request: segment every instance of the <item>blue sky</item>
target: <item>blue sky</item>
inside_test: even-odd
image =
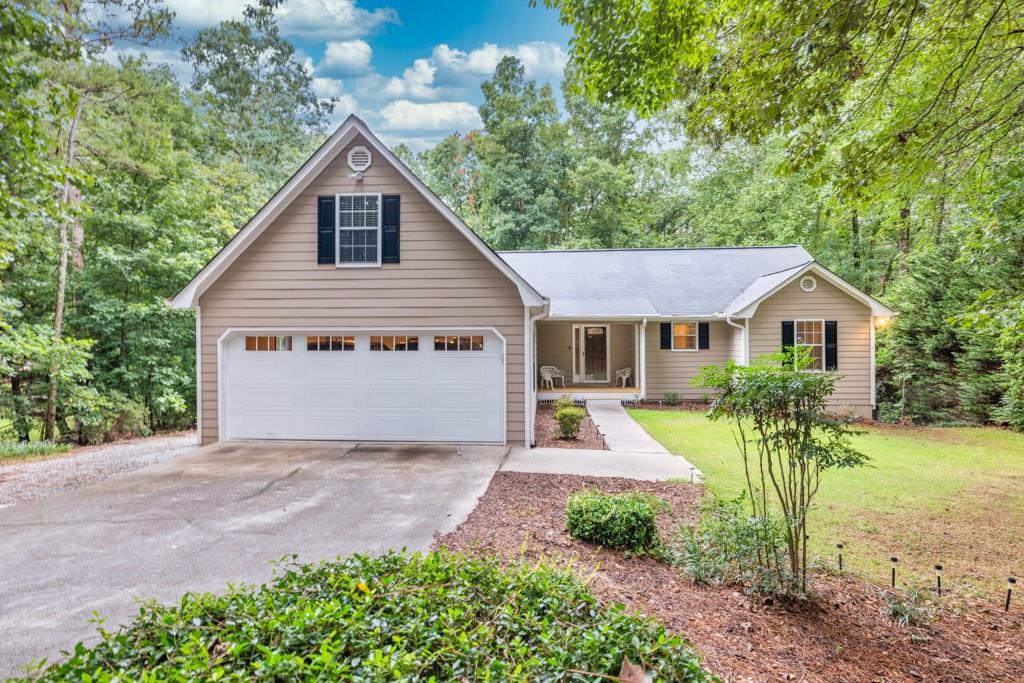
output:
[[[353,111],[360,115],[390,144],[405,142],[419,151],[454,131],[464,131],[480,126],[476,108],[481,99],[479,84],[491,74],[498,60],[507,53],[518,56],[526,67],[528,77],[558,85],[566,59],[570,31],[559,24],[557,13],[541,7],[530,8],[528,0],[483,0],[463,2],[448,0],[395,1],[343,0],[287,0],[277,12],[282,33],[298,48],[300,60],[313,76],[318,95],[339,98],[334,120],[340,120]],[[247,0],[164,0],[176,13],[176,41],[143,49],[121,48],[120,53],[146,52],[152,61],[167,62],[184,81],[191,77],[189,67],[180,61],[180,42],[200,28],[240,15]]]

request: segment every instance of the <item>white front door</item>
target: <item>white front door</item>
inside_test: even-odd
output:
[[[576,324],[573,328],[573,378],[575,383],[609,383],[610,352],[609,341],[609,325],[599,325]]]
[[[309,330],[297,331],[237,332],[222,341],[222,416],[226,424],[223,439],[310,439],[465,442],[504,442],[504,341],[491,331],[471,330],[384,331]]]

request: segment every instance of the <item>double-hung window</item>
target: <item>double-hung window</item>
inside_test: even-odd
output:
[[[375,266],[381,264],[381,195],[377,193],[365,193],[363,194],[339,194],[336,198],[336,250],[338,266]]]
[[[794,325],[794,344],[797,349],[798,358],[807,362],[806,369],[819,371],[824,369],[824,320],[795,320]]]
[[[695,322],[676,322],[672,324],[672,350],[677,351],[698,351],[698,324]]]

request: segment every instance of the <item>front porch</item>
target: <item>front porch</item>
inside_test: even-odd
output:
[[[537,322],[535,333],[536,347],[535,358],[536,398],[543,401],[567,397],[577,400],[603,399],[635,401],[644,398],[644,364],[645,328],[640,322],[608,321],[578,321],[545,320]],[[542,368],[553,368],[564,377],[546,382]]]
[[[537,398],[542,401],[551,400],[556,400],[563,397],[568,397],[574,400],[606,399],[613,400],[637,400],[640,396],[640,388],[632,387],[593,385],[570,385],[564,387],[557,384],[554,389],[539,388],[537,392]]]

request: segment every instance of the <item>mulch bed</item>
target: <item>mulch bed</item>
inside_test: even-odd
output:
[[[536,447],[603,450],[608,450],[605,441],[590,417],[586,416],[581,424],[580,435],[575,439],[561,439],[559,425],[554,416],[553,404],[542,404],[537,406],[535,422]]]
[[[564,506],[570,493],[592,487],[608,492],[643,491],[665,498],[673,513],[659,516],[658,525],[663,538],[682,520],[692,521],[704,489],[686,484],[643,482],[635,480],[498,472],[470,518],[456,530],[436,540],[435,545],[472,554],[498,556],[509,562],[545,560],[568,565],[587,580],[598,598],[624,603],[629,609],[645,612],[688,638],[702,655],[704,666],[727,682],[749,681],[870,682],[934,681],[939,682],[1024,681],[1024,602],[1005,614],[995,597],[949,599],[930,627],[901,627],[883,614],[885,590],[851,576],[814,575],[814,597],[806,604],[793,606],[746,594],[733,587],[703,587],[692,584],[675,569],[651,557],[627,558],[621,553],[572,539],[564,528]]]

